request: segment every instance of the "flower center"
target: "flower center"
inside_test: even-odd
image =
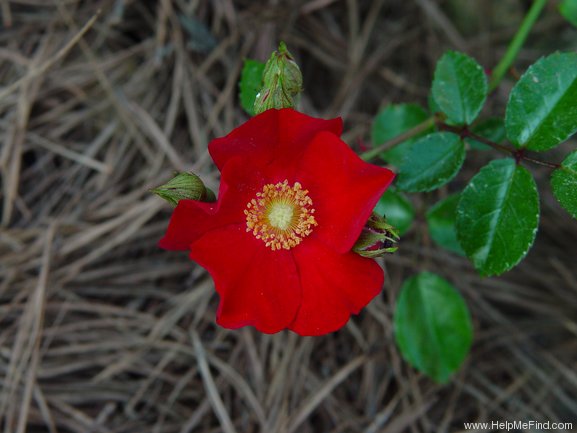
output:
[[[247,232],[252,232],[256,239],[260,239],[273,250],[285,249],[289,250],[297,245],[307,236],[311,233],[313,228],[317,223],[313,215],[315,211],[312,207],[312,201],[307,190],[303,190],[301,184],[297,182],[290,186],[287,180],[273,184],[268,184],[264,186],[262,191],[257,193],[256,198],[247,203],[247,209],[243,212],[246,216]]]
[[[289,228],[293,218],[295,209],[293,205],[285,203],[273,203],[267,216],[270,223],[273,227],[283,230],[287,230]]]

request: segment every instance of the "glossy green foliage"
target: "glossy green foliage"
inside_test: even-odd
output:
[[[385,106],[375,118],[372,125],[371,134],[371,139],[373,147],[380,145],[410,130],[425,121],[429,116],[423,108],[415,104],[399,104]],[[397,167],[401,164],[412,143],[419,137],[432,130],[428,130],[410,139],[400,143],[388,150],[381,152],[379,155],[384,161]]]
[[[518,149],[523,147],[536,151],[543,151],[554,147],[567,139],[577,131],[577,53],[556,53],[539,60],[527,70],[516,84],[511,92],[506,111],[506,129],[508,138]]]
[[[534,240],[537,231],[539,218],[539,198],[535,182],[527,169],[515,163],[512,158],[493,160],[475,175],[462,193],[457,210],[457,235],[461,246],[482,276],[499,275],[512,268],[526,255]]]
[[[563,0],[559,6],[559,11],[573,26],[577,27],[577,0]]]
[[[460,367],[469,351],[472,341],[473,331],[469,312],[463,299],[454,287],[448,282],[436,274],[425,272],[409,278],[403,285],[398,299],[394,316],[394,325],[396,342],[404,358],[417,369],[440,383],[446,383],[450,375]]]
[[[459,124],[471,124],[480,112],[486,99],[488,88],[486,76],[481,66],[472,58],[462,53],[450,51],[443,55],[437,64],[432,85],[432,95],[437,106],[448,118],[452,122]]]
[[[445,184],[457,174],[463,163],[465,156],[465,147],[459,136],[448,132],[436,132],[423,137],[412,144],[410,149],[400,166],[396,184],[399,189],[411,192],[431,191]]]
[[[470,131],[493,142],[499,144],[503,142],[505,138],[505,128],[503,119],[499,118],[488,118],[472,127]],[[464,141],[470,145],[471,149],[480,150],[487,150],[491,148],[490,146],[472,138],[468,138]]]
[[[426,216],[428,226],[431,237],[438,245],[450,251],[460,255],[464,255],[464,251],[461,247],[457,238],[455,225],[456,223],[456,211],[459,198],[459,194],[453,194],[441,200],[428,210]]]
[[[262,77],[265,65],[264,63],[249,59],[245,59],[239,84],[240,100],[242,108],[250,115],[254,115],[254,105],[256,97],[262,85]]]
[[[415,211],[410,201],[402,194],[390,189],[388,189],[379,200],[374,210],[377,214],[386,216],[387,222],[396,228],[398,231],[399,236],[401,236],[407,232],[412,224],[415,216]]]
[[[555,196],[561,205],[575,218],[577,218],[577,151],[574,151],[566,157],[562,164],[561,168],[554,170],[551,179],[551,185]]]

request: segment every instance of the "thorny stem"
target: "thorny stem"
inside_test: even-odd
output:
[[[441,122],[436,122],[439,129],[455,133],[463,139],[466,138],[470,138],[480,142],[504,153],[510,154],[518,163],[523,160],[554,169],[558,168],[562,165],[546,161],[536,159],[526,155],[524,148],[520,149],[512,148],[492,141],[469,130],[468,126],[454,126]]]
[[[492,141],[484,137],[478,135],[470,131],[467,126],[452,126],[442,122],[437,123],[439,129],[447,131],[452,132],[460,136],[462,139],[467,138],[471,138],[505,153],[513,153],[514,151],[508,147]]]
[[[553,169],[561,167],[560,164],[540,160],[526,155],[524,149],[516,149],[494,142],[471,131],[468,126],[454,126],[446,124],[440,117],[432,116],[409,130],[370,150],[360,154],[361,159],[367,161],[376,157],[379,153],[415,136],[435,125],[441,130],[447,131],[459,135],[462,139],[467,138],[473,139],[489,146],[499,151],[511,155],[518,163],[522,160]]]
[[[436,121],[435,115],[430,117],[421,123],[401,134],[370,150],[362,153],[359,155],[361,159],[368,161],[374,158],[380,153],[401,143],[421,133],[434,126]]]
[[[496,88],[512,65],[525,41],[531,29],[537,20],[541,12],[547,3],[547,0],[535,0],[520,26],[517,32],[509,45],[505,54],[493,71],[489,85],[489,91],[493,91]]]

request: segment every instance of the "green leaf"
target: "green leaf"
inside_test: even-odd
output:
[[[377,214],[386,216],[387,222],[397,229],[400,236],[406,233],[412,224],[415,216],[415,212],[411,203],[404,195],[390,189],[389,189],[381,197],[374,210]]]
[[[559,6],[559,11],[573,26],[577,27],[577,0],[563,0]]]
[[[397,105],[389,105],[383,108],[375,118],[372,125],[371,136],[373,147],[378,146],[390,140],[424,122],[429,116],[423,108],[415,104],[399,104]],[[379,156],[385,161],[397,167],[399,166],[411,145],[417,138],[433,130],[426,131],[387,150],[382,152]]]
[[[577,218],[577,150],[567,155],[560,168],[553,171],[551,179],[551,183],[554,195],[562,206],[565,209],[575,218]]]
[[[431,91],[431,93],[428,94],[427,99],[428,107],[430,112],[434,114],[439,113],[442,111],[441,109],[436,102]]]
[[[449,120],[458,124],[471,124],[480,112],[485,102],[488,90],[487,78],[481,66],[472,58],[462,53],[451,51],[447,51],[437,63],[432,86],[432,94],[437,106],[446,114]]]
[[[438,202],[433,207],[429,209],[426,215],[427,222],[430,234],[433,240],[440,246],[459,255],[465,255],[465,254],[457,238],[455,226],[456,222],[456,211],[458,202],[460,197],[459,194],[453,194]]]
[[[262,85],[262,77],[265,65],[264,63],[255,60],[245,59],[239,84],[241,105],[246,112],[252,116],[254,113],[254,103],[257,95]]]
[[[506,111],[506,117],[505,122],[508,139],[518,148],[524,147],[536,151],[543,151],[554,147],[567,139],[577,131],[577,53],[556,53],[549,56],[542,58],[530,67],[512,89]]]
[[[505,138],[505,130],[504,121],[500,118],[489,118],[470,128],[472,132],[485,138],[495,143],[502,143]],[[471,138],[464,139],[470,145],[471,149],[480,150],[488,150],[492,148],[485,144]]]
[[[414,142],[400,166],[396,184],[399,189],[411,192],[431,191],[445,184],[457,174],[463,163],[465,155],[465,147],[459,136],[449,132],[436,132],[428,135]]]
[[[461,246],[480,274],[485,276],[501,274],[515,266],[526,255],[534,240],[538,228],[539,214],[539,198],[535,182],[528,170],[516,164],[514,160],[508,158],[493,161],[484,167],[473,178],[461,194],[457,210],[457,235]]]
[[[394,326],[396,342],[404,358],[419,371],[423,372],[439,383],[445,383],[453,372],[461,366],[471,347],[473,333],[470,314],[463,299],[455,288],[448,282],[439,276],[428,272],[424,272],[410,278],[403,285],[397,303],[394,318]]]
[[[406,157],[409,152],[411,147],[415,140],[411,139],[394,146],[394,147],[382,152],[379,156],[386,162],[391,165],[398,168],[402,163]]]

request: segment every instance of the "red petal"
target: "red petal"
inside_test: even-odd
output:
[[[159,247],[168,250],[188,250],[192,242],[207,232],[215,228],[217,220],[214,216],[218,207],[218,203],[207,203],[190,200],[180,200],[177,206],[174,210],[164,237],[158,243]],[[219,196],[223,193],[221,184],[221,190]]]
[[[320,132],[315,137],[307,149],[295,176],[310,193],[318,225],[312,233],[341,253],[349,251],[357,240],[364,225],[368,219],[377,202],[394,178],[394,173],[387,169],[364,162],[341,140],[336,135],[326,132]]]
[[[301,335],[320,335],[335,331],[345,325],[352,313],[356,314],[374,298],[381,290],[384,278],[383,271],[375,261],[371,259],[363,258],[352,252],[341,254],[335,252],[320,242],[307,239],[300,245],[292,250],[298,267],[302,289],[302,299],[301,306],[294,321],[288,328]]]
[[[253,167],[263,167],[273,160],[292,160],[304,150],[316,133],[323,131],[329,131],[340,136],[342,129],[342,122],[340,118],[329,120],[319,119],[308,116],[291,109],[270,109],[254,117],[235,129],[225,137],[214,139],[209,145],[209,151],[218,168],[222,170],[227,161],[236,156],[244,156]]]
[[[248,202],[255,197],[256,193],[262,189],[264,181],[260,172],[253,170],[240,158],[233,158],[222,172],[218,201],[214,203],[208,203],[190,200],[180,200],[173,213],[166,234],[159,242],[160,247],[169,250],[187,250],[192,242],[211,230],[231,224],[245,223],[244,211]]]
[[[237,225],[211,231],[194,243],[191,247],[190,257],[209,271],[215,281],[215,287],[221,298],[217,314],[217,323],[224,327],[234,329],[244,326],[253,326],[258,330],[265,333],[275,333],[287,327],[294,319],[301,300],[301,290],[295,262],[289,251],[271,251],[261,240],[257,240],[251,233],[246,233],[246,225]]]

